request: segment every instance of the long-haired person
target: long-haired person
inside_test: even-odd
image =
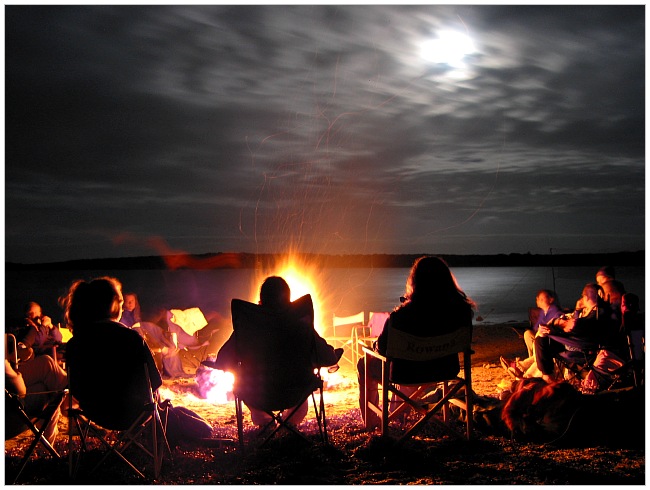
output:
[[[110,424],[112,419],[135,418],[143,406],[142,393],[146,393],[146,388],[141,385],[142,376],[134,376],[134,369],[143,370],[146,363],[152,389],[157,390],[163,383],[149,348],[138,332],[118,322],[122,312],[123,297],[121,281],[112,277],[100,277],[90,281],[78,280],[71,285],[67,294],[60,300],[65,312],[65,319],[73,334],[66,347],[66,360],[69,372],[71,392],[86,411],[104,413]],[[112,398],[111,393],[119,393],[128,395]],[[119,407],[114,405],[118,399],[124,402]],[[104,407],[111,405],[110,410]]]
[[[423,256],[415,260],[406,282],[405,293],[402,303],[390,314],[375,345],[375,350],[383,355],[386,351],[388,331],[392,328],[414,335],[428,337],[446,334],[464,327],[472,328],[472,317],[477,304],[460,288],[455,277],[444,260],[434,256]],[[442,379],[448,379],[457,375],[460,370],[458,355],[454,354],[436,360],[425,362],[405,362],[393,367],[393,377],[409,378],[413,383],[431,379],[431,373],[435,373]],[[381,361],[371,357],[369,364],[369,374],[372,380],[369,393],[376,404],[378,400],[378,385],[381,379]],[[364,358],[361,358],[357,366],[359,379],[361,412],[363,418],[365,401],[364,396]],[[365,422],[367,427],[378,426],[378,420],[375,414],[370,412],[371,420]],[[394,372],[398,368],[402,372]]]

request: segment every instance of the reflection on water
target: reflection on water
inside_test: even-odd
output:
[[[27,271],[6,273],[5,307],[7,323],[22,316],[23,307],[30,299],[41,303],[45,312],[56,322],[62,321],[62,313],[57,301],[74,279],[89,279],[102,275],[114,275],[122,281],[125,290],[138,293],[144,312],[162,309],[199,307],[205,312],[216,312],[228,319],[231,298],[238,298],[256,301],[259,285],[255,270],[229,270],[197,271],[182,270],[174,271]],[[594,281],[597,267],[563,267],[554,269],[541,267],[462,267],[452,269],[464,291],[479,304],[478,316],[482,317],[485,324],[527,320],[527,307],[534,306],[535,292],[541,288],[556,289],[563,307],[573,307],[585,283]],[[364,311],[389,311],[399,304],[409,269],[329,269],[321,271],[317,283],[322,290],[320,296],[324,303],[323,318],[330,318],[334,314],[345,316]],[[618,267],[617,276],[625,285],[627,290],[639,294],[644,309],[645,282],[644,267]]]

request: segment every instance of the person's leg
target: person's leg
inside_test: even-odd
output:
[[[532,330],[528,329],[524,331],[524,341],[526,345],[529,358],[533,356],[533,351],[535,339],[535,334]]]
[[[368,421],[365,420],[365,392],[368,391],[369,400],[376,405],[379,399],[378,390],[379,381],[381,378],[381,361],[374,358],[369,358],[369,375],[367,381],[365,378],[365,369],[364,356],[357,362],[357,369],[359,389],[359,404],[362,418],[366,427],[370,429],[379,426],[380,421],[378,416],[372,411],[368,410]],[[366,387],[366,381],[368,382]]]
[[[45,431],[43,435],[48,441],[53,446],[59,433],[58,428],[58,422],[61,414],[61,410],[57,409],[53,416],[50,424]]]
[[[535,344],[534,351],[537,367],[542,374],[542,378],[546,381],[552,381],[553,379],[555,367],[554,359],[564,349],[563,345],[547,336],[539,336],[535,338]]]
[[[175,350],[177,351],[171,351],[166,354],[162,358],[163,373],[167,376],[174,378],[179,377],[183,377],[185,374],[183,370],[182,363],[179,353],[181,351]]]
[[[53,358],[47,355],[43,355],[34,357],[29,361],[20,365],[19,368],[25,382],[27,389],[27,394],[24,400],[25,411],[28,415],[33,416],[39,415],[52,396],[41,392],[48,391],[60,391],[66,388],[68,384],[66,372],[56,363]],[[61,413],[59,408],[53,416],[51,422],[44,434],[45,438],[52,444],[54,443],[58,434],[58,421]],[[41,419],[39,426],[44,423]]]
[[[254,424],[261,428],[267,425],[273,418],[265,412],[260,410],[248,407],[251,415],[251,419]]]
[[[28,361],[20,364],[18,370],[22,374],[28,392],[42,391],[42,389],[37,390],[29,387],[36,385],[42,385],[46,391],[60,391],[66,388],[68,384],[67,374],[50,356],[45,355],[34,357]]]
[[[307,398],[298,408],[294,414],[287,421],[295,426],[299,425],[304,419],[308,412],[309,406],[309,402],[310,398]],[[285,420],[289,415],[293,409],[293,408],[283,411],[282,415]]]

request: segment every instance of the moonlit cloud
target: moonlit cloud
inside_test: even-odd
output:
[[[153,254],[149,238],[157,236],[173,248],[193,253],[229,251],[276,252],[291,246],[316,253],[546,253],[550,247],[572,253],[644,249],[645,237],[645,6],[414,5],[239,6],[47,6],[9,5],[5,7],[6,110],[5,197],[5,260],[35,262]],[[423,60],[419,47],[451,30],[469,35],[475,49],[458,64]]]

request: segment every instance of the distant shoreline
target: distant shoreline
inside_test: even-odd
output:
[[[6,271],[43,270],[170,270],[181,269],[198,270],[221,269],[248,269],[272,265],[290,256],[281,254],[223,253],[189,255],[188,254],[76,260],[50,263],[28,264],[5,262]],[[452,267],[526,267],[618,266],[645,266],[645,250],[632,252],[577,254],[506,254],[484,255],[459,255],[439,254]],[[409,268],[415,259],[425,254],[379,254],[355,255],[291,254],[306,263],[314,263],[322,267],[337,268]]]

